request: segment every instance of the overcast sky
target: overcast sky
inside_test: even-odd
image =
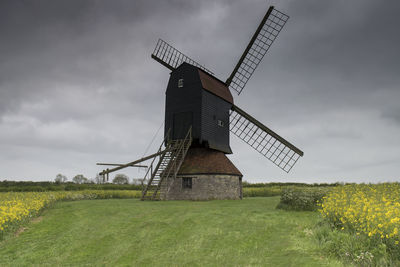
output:
[[[236,104],[305,152],[304,156],[288,175],[234,136],[230,138],[234,154],[229,157],[244,175],[244,180],[255,182],[333,182],[337,181],[360,182],[400,181],[400,1],[337,0],[327,1],[314,0],[296,1],[195,1],[181,0],[159,1],[138,0],[132,1],[36,1],[1,0],[0,6],[0,180],[53,180],[57,173],[63,173],[70,179],[78,173],[93,178],[101,169],[95,162],[129,162],[155,151],[161,140],[162,129],[149,148],[150,143],[164,121],[165,91],[170,71],[149,57],[158,38],[162,38],[187,55],[213,71],[220,79],[225,80],[232,70],[269,6],[273,4],[279,10],[289,15],[289,20],[240,96],[234,95]],[[132,168],[122,172],[131,177],[141,177],[145,173]]]

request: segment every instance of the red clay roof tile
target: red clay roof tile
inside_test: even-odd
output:
[[[214,77],[206,73],[200,69],[198,69],[201,82],[204,89],[220,97],[230,103],[233,104],[233,98],[231,93],[229,89],[225,84]]]
[[[184,161],[177,175],[194,174],[225,174],[242,176],[241,172],[234,165],[227,157],[223,152],[206,148],[195,148],[191,147],[188,151]]]

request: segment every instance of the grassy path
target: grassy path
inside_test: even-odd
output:
[[[211,266],[340,266],[338,263],[321,256],[307,232],[314,226],[318,214],[311,212],[290,212],[274,209],[280,198],[249,198],[242,201],[220,201],[198,202],[177,201],[163,202],[142,202],[135,199],[117,200],[95,200],[58,203],[44,213],[42,219],[30,223],[25,231],[0,243],[0,266],[48,265],[89,266]]]

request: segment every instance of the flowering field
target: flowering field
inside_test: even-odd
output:
[[[280,186],[272,186],[270,187],[243,187],[243,197],[262,197],[275,196],[279,196],[282,192],[282,190]]]
[[[400,183],[383,183],[385,184],[364,185],[366,184],[354,185],[345,185],[334,188],[323,198],[320,211],[323,217],[338,229],[344,232],[350,232],[357,236],[364,236],[372,242],[376,244],[383,244],[395,257],[399,257],[400,253],[400,237],[399,233],[400,225]]]
[[[14,192],[0,193],[0,238],[2,233],[12,226],[15,226],[28,219],[35,216],[44,208],[59,200],[74,200],[95,199],[118,198],[136,198],[140,196],[140,192],[131,190],[114,190],[110,191],[100,190],[85,190],[81,191],[69,191],[47,192]]]

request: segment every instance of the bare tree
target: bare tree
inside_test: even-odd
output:
[[[104,179],[105,177],[97,173],[94,179],[94,182],[97,184],[102,184],[106,181]]]

